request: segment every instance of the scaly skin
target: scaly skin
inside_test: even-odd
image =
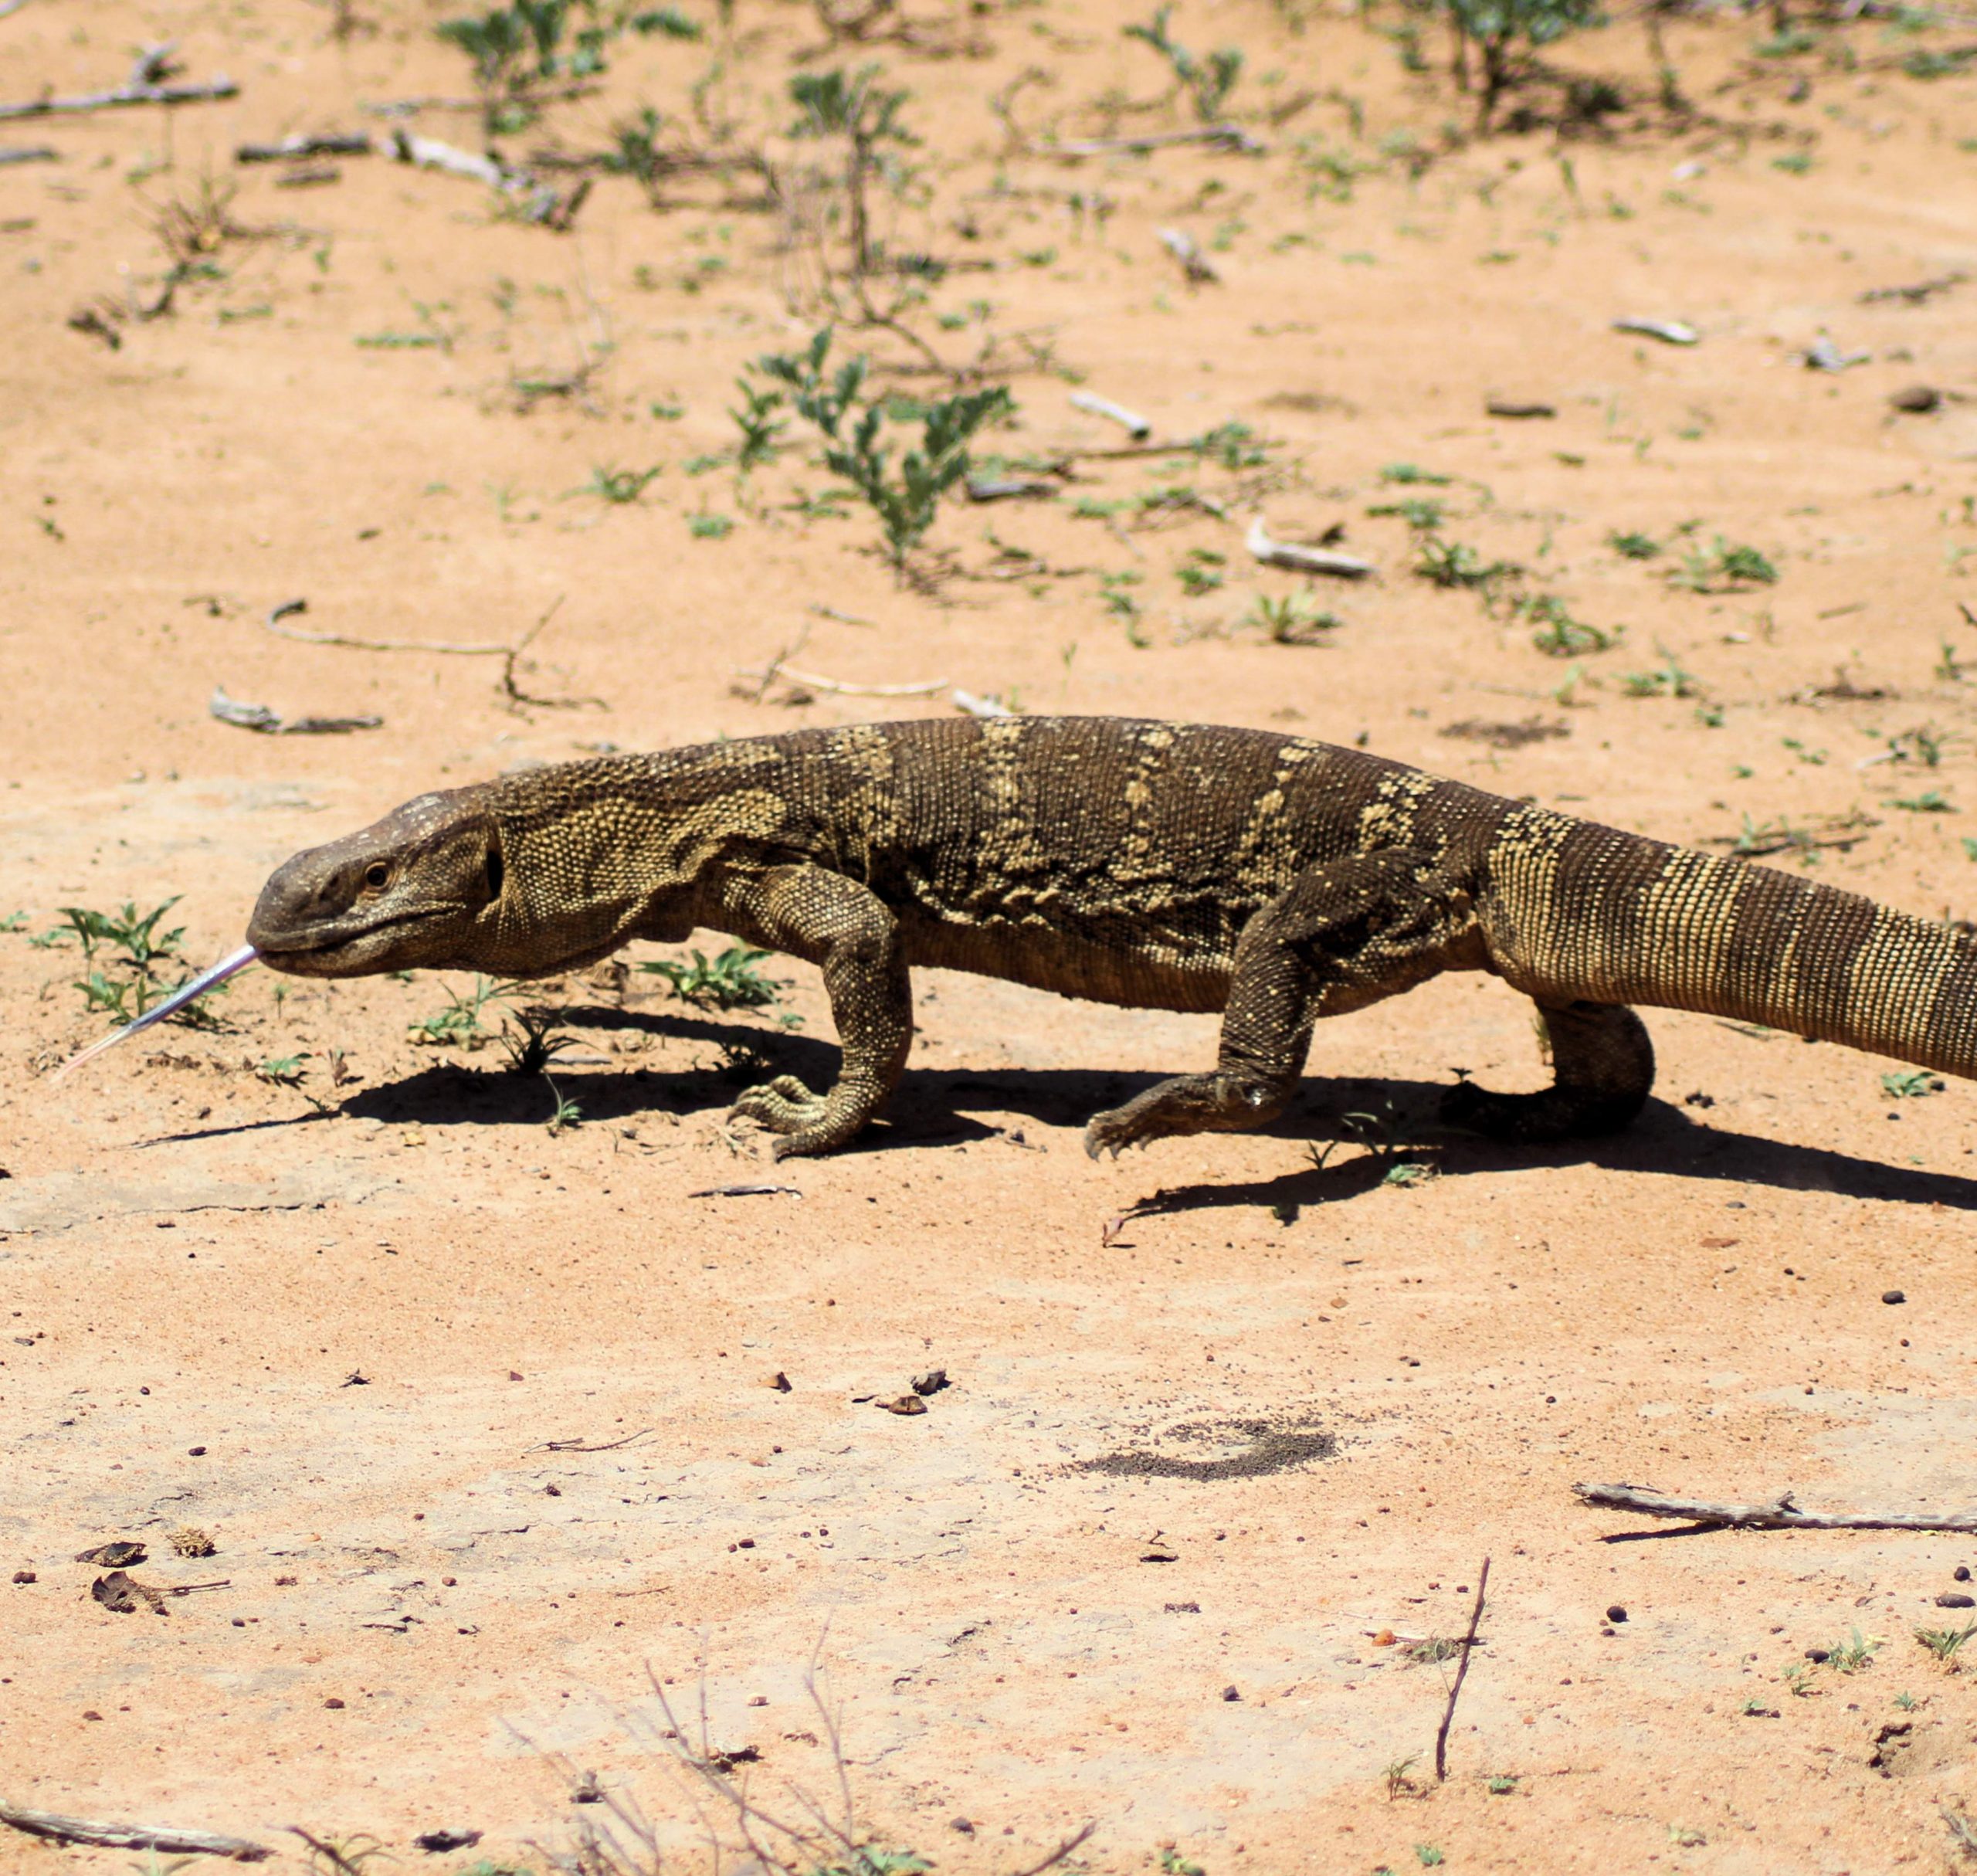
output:
[[[1086,1145],[1094,1155],[1167,1135],[1257,1127],[1277,1115],[1296,1089],[1314,1021],[1393,996],[1445,969],[1489,970],[1534,999],[1549,1030],[1556,1084],[1539,1094],[1497,1095],[1465,1083],[1449,1091],[1448,1117],[1492,1136],[1536,1142],[1607,1131],[1633,1119],[1652,1088],[1653,1051],[1632,1003],[1698,1010],[1845,1043],[1959,1076],[1977,1073],[1977,947],[1950,928],[1766,868],[1680,849],[1498,797],[1356,751],[1253,731],[1114,718],[923,721],[815,731],[555,766],[415,799],[372,827],[287,861],[263,889],[248,937],[274,969],[325,977],[445,967],[521,978],[569,971],[639,938],[677,942],[704,926],[819,965],[843,1047],[839,1078],[822,1094],[787,1075],[744,1094],[736,1108],[778,1134],[776,1156],[829,1152],[856,1135],[895,1086],[911,1043],[911,965],[955,968],[1124,1006],[1224,1013],[1216,1067],[1165,1081],[1090,1123]]]

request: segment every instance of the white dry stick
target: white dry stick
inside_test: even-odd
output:
[[[222,75],[208,83],[188,84],[132,84],[105,92],[64,97],[49,97],[27,102],[0,104],[0,120],[86,113],[103,109],[154,104],[171,104],[230,98],[238,94],[238,86]]]
[[[1129,409],[1092,392],[1073,392],[1069,399],[1074,408],[1119,424],[1136,440],[1143,440],[1151,435],[1153,427],[1151,419]]]
[[[180,988],[136,1019],[77,1053],[54,1072],[50,1083],[59,1083],[92,1059],[168,1018],[257,960],[258,954],[253,946],[246,945]]]
[[[1614,331],[1650,337],[1673,345],[1692,346],[1701,343],[1701,334],[1694,327],[1684,321],[1632,317],[1616,320],[1612,326]]]
[[[310,716],[286,719],[266,705],[232,699],[221,687],[216,686],[209,701],[209,714],[221,723],[263,734],[284,735],[341,734],[381,727],[383,717],[375,714],[341,717]]]
[[[902,697],[932,695],[948,687],[946,678],[894,684],[866,684],[836,680],[784,663],[775,667],[774,675],[818,690],[839,695],[878,697]],[[750,677],[760,677],[760,673],[744,670],[737,675]]]
[[[1182,266],[1185,276],[1191,284],[1217,283],[1220,278],[1192,236],[1182,230],[1162,228],[1157,231],[1158,239]]]
[[[1268,534],[1260,514],[1253,519],[1245,539],[1248,551],[1260,562],[1300,572],[1355,579],[1369,578],[1377,571],[1373,564],[1360,558],[1331,550],[1274,541]]]
[[[951,701],[956,707],[965,714],[978,718],[992,719],[1013,717],[1016,713],[995,697],[976,695],[958,687],[951,692]]]
[[[1842,372],[1853,365],[1869,361],[1873,355],[1870,351],[1843,351],[1829,335],[1822,331],[1804,351],[1796,355],[1806,368],[1833,373]]]
[[[212,1833],[96,1820],[0,1805],[0,1821],[25,1833],[56,1842],[191,1855],[214,1855],[245,1862],[261,1862],[273,1854],[269,1848],[246,1840]]]
[[[439,141],[419,136],[401,127],[395,127],[390,133],[393,153],[398,161],[421,167],[435,168],[483,182],[491,188],[504,190],[528,180],[509,171],[490,158],[473,154]]]
[[[1718,1503],[1675,1496],[1629,1484],[1579,1483],[1572,1488],[1582,1502],[1596,1507],[1715,1525],[1756,1529],[1877,1529],[1977,1532],[1977,1511],[1951,1514],[1806,1511],[1798,1508],[1789,1490],[1768,1501],[1752,1504]]]

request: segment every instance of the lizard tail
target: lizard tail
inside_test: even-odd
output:
[[[1528,809],[1507,823],[1492,851],[1482,918],[1494,961],[1507,979],[1547,1003],[1565,998],[1694,1010],[1835,1042],[1959,1077],[1977,1077],[1977,943],[1957,928],[1768,867],[1696,852]]]

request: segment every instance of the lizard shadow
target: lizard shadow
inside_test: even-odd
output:
[[[1427,1163],[1439,1178],[1575,1164],[1682,1179],[1716,1181],[1977,1212],[1977,1179],[1900,1166],[1829,1148],[1805,1146],[1695,1122],[1673,1104],[1651,1099],[1640,1118],[1623,1133],[1592,1140],[1547,1145],[1511,1145],[1443,1127],[1431,1118],[1397,1122],[1393,1138],[1409,1143],[1389,1160],[1369,1152],[1334,1165],[1306,1168],[1267,1180],[1163,1188],[1131,1216],[1243,1206],[1288,1207],[1332,1203],[1382,1186],[1394,1160]],[[1307,1083],[1304,1099],[1265,1134],[1305,1138],[1343,1137],[1334,1125],[1351,1108],[1324,1092],[1328,1087],[1378,1088],[1382,1105],[1402,1116],[1435,1114],[1443,1084],[1415,1082],[1328,1084],[1316,1078]],[[1381,1111],[1363,1097],[1355,1104],[1360,1111]]]
[[[1444,1128],[1435,1118],[1447,1084],[1439,1080],[1309,1077],[1292,1106],[1263,1135],[1304,1142],[1354,1139],[1346,1115],[1375,1116],[1404,1161],[1430,1162],[1439,1176],[1573,1165],[1977,1211],[1977,1179],[1900,1166],[1834,1150],[1781,1142],[1693,1121],[1680,1106],[1653,1100],[1626,1131],[1596,1140],[1544,1146],[1508,1146]],[[590,1005],[565,1012],[574,1026],[708,1043],[730,1057],[724,1064],[658,1068],[622,1062],[551,1066],[555,1089],[594,1122],[726,1109],[744,1087],[773,1074],[794,1073],[813,1087],[828,1086],[838,1067],[836,1044],[795,1032],[718,1017]],[[983,1113],[1019,1115],[1046,1126],[1075,1128],[1165,1078],[1155,1072],[1006,1068],[988,1070],[908,1068],[880,1123],[860,1139],[858,1151],[873,1153],[1008,1138],[1010,1131],[977,1118]],[[551,1099],[540,1077],[446,1063],[349,1096],[343,1112],[388,1121],[541,1125]],[[1135,1214],[1237,1206],[1318,1205],[1355,1196],[1384,1184],[1393,1159],[1365,1153],[1265,1179],[1167,1187]]]

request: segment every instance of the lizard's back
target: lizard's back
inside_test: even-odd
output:
[[[833,798],[813,811],[863,829],[858,850],[833,857],[873,889],[900,920],[914,962],[981,972],[1097,1000],[1137,1006],[1208,1010],[1222,1007],[1237,940],[1250,918],[1314,863],[1411,837],[1437,847],[1473,840],[1506,803],[1360,751],[1270,732],[1128,719],[1061,717],[908,723],[822,733],[809,772]],[[858,813],[845,816],[845,789],[863,796]]]

